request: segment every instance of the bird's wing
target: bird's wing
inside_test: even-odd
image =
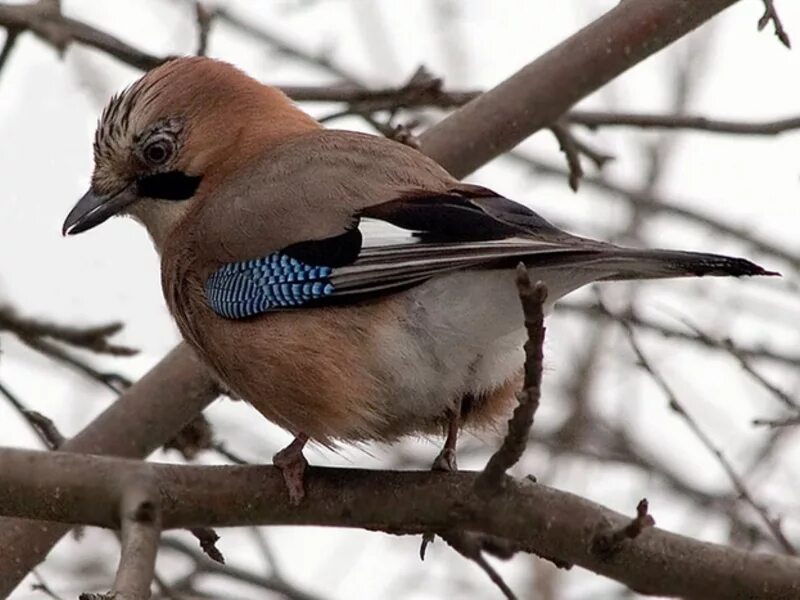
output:
[[[727,275],[760,274],[763,270],[743,260],[704,254],[653,250],[632,250],[571,235],[555,227],[533,211],[480,186],[462,184],[421,153],[390,140],[362,134],[321,130],[280,146],[219,187],[204,204],[192,235],[198,242],[194,254],[206,279],[206,298],[215,312],[229,318],[243,318],[268,311],[355,301],[404,289],[446,272],[470,268],[512,267],[521,261],[532,267],[570,266],[597,267],[597,278],[643,278],[714,274]],[[370,219],[397,228],[406,235],[402,240],[383,239],[366,231]]]
[[[408,288],[439,274],[459,269],[512,266],[521,261],[539,267],[591,262],[593,256],[601,254],[603,245],[571,236],[553,226],[529,209],[476,186],[456,186],[451,192],[426,196],[418,191],[394,200],[364,209],[354,216],[354,225],[343,233],[323,239],[298,242],[255,259],[228,263],[209,276],[206,287],[207,299],[216,313],[229,318],[243,318],[268,311],[355,301]],[[386,230],[394,228],[404,234],[399,237],[370,233],[370,220],[380,221]]]

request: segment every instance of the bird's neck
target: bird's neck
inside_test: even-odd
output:
[[[186,216],[190,210],[190,205],[188,201],[151,200],[144,202],[136,203],[130,210],[131,216],[145,227],[158,253],[162,255],[165,246],[178,225]]]

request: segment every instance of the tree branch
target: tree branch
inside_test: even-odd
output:
[[[18,517],[68,523],[78,522],[104,527],[117,527],[116,511],[125,489],[119,482],[122,475],[151,477],[161,496],[164,528],[190,528],[201,525],[217,527],[252,525],[313,525],[361,528],[410,535],[452,529],[475,531],[515,542],[524,550],[558,558],[615,579],[642,593],[709,598],[760,597],[790,598],[800,590],[800,562],[792,557],[754,553],[698,541],[653,528],[626,542],[621,550],[610,559],[594,553],[592,542],[599,534],[628,527],[631,519],[580,497],[526,481],[509,479],[504,493],[487,499],[473,491],[478,473],[405,472],[312,468],[308,470],[307,496],[299,508],[285,501],[280,471],[270,466],[202,467],[147,463],[97,456],[5,449],[0,450],[0,511]]]
[[[757,251],[786,262],[793,268],[800,271],[800,254],[792,252],[770,240],[759,237],[747,227],[730,224],[716,218],[711,215],[671,201],[663,197],[646,194],[632,187],[610,181],[605,178],[588,176],[584,176],[581,182],[594,188],[608,193],[610,197],[627,203],[644,211],[684,220],[740,241]],[[558,177],[569,177],[568,170],[518,151],[512,151],[505,156],[529,168],[535,173]]]
[[[218,395],[218,389],[208,372],[185,344],[180,344],[157,365],[76,436],[62,444],[60,451],[83,453],[98,453],[137,458],[145,457],[175,435]],[[5,560],[0,563],[0,597],[8,595],[25,575],[44,558],[54,544],[71,528],[66,525],[0,518],[0,546],[3,550]]]
[[[138,49],[113,36],[80,21],[64,16],[58,7],[49,2],[41,0],[35,3],[19,5],[0,3],[0,26],[21,31],[30,31],[43,41],[53,47],[60,53],[65,51],[69,44],[74,42],[97,49],[130,65],[143,70],[150,69],[162,63],[166,58],[159,57]]]
[[[681,417],[699,440],[715,457],[732,483],[740,497],[757,513],[767,528],[785,552],[793,556],[797,556],[797,550],[784,534],[777,519],[771,518],[766,509],[757,502],[731,463],[683,406],[663,376],[650,364],[637,343],[632,328],[627,326],[628,338],[640,366],[646,371],[668,399],[669,407]]]
[[[688,129],[709,132],[742,135],[775,135],[800,129],[800,116],[759,122],[719,119],[695,115],[659,115],[640,113],[623,113],[600,111],[574,110],[565,115],[564,120],[572,124],[581,125],[591,129],[611,126],[666,129]]]
[[[575,103],[629,68],[700,25],[715,14],[733,4],[737,0],[709,0],[702,2],[687,0],[627,0],[619,3],[606,14],[548,52],[496,87],[467,104],[437,125],[435,137],[428,133],[421,135],[422,149],[460,178],[465,176],[500,154],[509,150],[532,133],[553,123]]]
[[[121,555],[113,589],[107,594],[82,593],[79,600],[145,600],[149,599],[161,529],[161,519],[160,498],[149,477],[145,476],[130,482],[122,493],[119,512],[119,519],[121,523]]]

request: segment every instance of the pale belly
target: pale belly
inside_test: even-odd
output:
[[[200,351],[229,387],[274,422],[294,433],[304,433],[322,443],[376,439],[392,440],[407,434],[436,432],[462,398],[468,397],[470,410],[465,416],[465,425],[487,425],[505,418],[513,405],[513,391],[523,364],[524,326],[513,270],[457,272],[440,277],[410,290],[379,301],[350,306],[269,314],[245,321],[227,321],[207,312],[207,328],[194,327]],[[552,301],[578,285],[557,286],[543,273],[532,273],[532,277],[549,283]]]

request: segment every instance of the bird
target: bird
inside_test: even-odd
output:
[[[547,288],[547,312],[559,298],[593,282],[709,276],[776,275],[745,259],[692,251],[628,248],[563,232],[529,208],[483,186],[460,182],[420,150],[381,136],[325,128],[278,89],[265,85],[228,63],[207,57],[178,57],[156,67],[109,100],[99,119],[93,144],[94,166],[90,188],[65,218],[63,234],[80,234],[116,215],[129,215],[144,225],[160,256],[163,297],[182,335],[224,387],[295,437],[272,460],[281,469],[290,501],[298,504],[304,496],[305,446],[309,441],[324,446],[395,441],[406,436],[442,434],[447,438],[432,468],[455,471],[457,439],[460,429],[485,430],[508,416],[521,380],[525,329],[514,276],[520,263]]]

